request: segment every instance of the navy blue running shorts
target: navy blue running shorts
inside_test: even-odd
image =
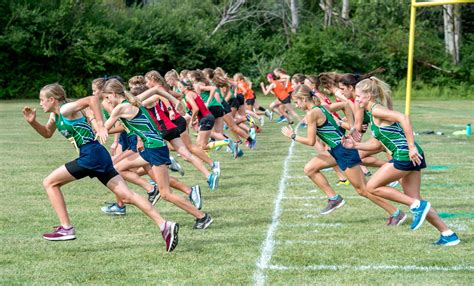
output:
[[[345,171],[347,168],[351,168],[362,163],[358,152],[356,149],[349,149],[345,148],[340,144],[335,147],[330,149],[329,152],[335,159],[337,163],[341,170]]]

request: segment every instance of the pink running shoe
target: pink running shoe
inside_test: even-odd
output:
[[[74,227],[67,229],[61,226],[56,226],[54,232],[50,233],[43,234],[43,238],[47,240],[54,241],[58,241],[73,240],[77,237],[75,235],[75,231]]]
[[[166,251],[169,252],[173,251],[178,244],[178,238],[179,224],[174,222],[168,221],[166,221],[164,230],[162,232],[162,236],[165,241],[166,245]]]

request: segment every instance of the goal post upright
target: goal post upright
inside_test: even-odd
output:
[[[407,69],[406,90],[405,113],[407,115],[411,114],[410,113],[411,93],[412,89],[413,65],[414,47],[415,33],[416,11],[416,7],[430,7],[434,6],[454,4],[469,3],[474,3],[474,0],[420,0],[418,3],[417,0],[411,0],[410,11],[410,25],[409,36],[408,59]]]

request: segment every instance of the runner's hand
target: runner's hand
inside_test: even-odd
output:
[[[103,126],[98,126],[97,128],[96,137],[95,135],[95,140],[99,140],[100,143],[103,144],[106,142],[108,136],[108,132],[106,128]]]
[[[294,131],[292,127],[290,126],[285,126],[281,128],[281,131],[283,135],[289,138],[291,138],[292,134],[294,134]]]
[[[22,111],[25,119],[28,123],[31,123],[35,121],[36,117],[36,109],[32,109],[31,107],[27,106],[25,106]]]
[[[409,155],[410,159],[414,166],[421,165],[421,159],[423,159],[423,158],[418,152],[417,148],[415,147],[410,147],[409,151]]]
[[[342,138],[342,143],[343,147],[350,149],[354,149],[355,147],[355,141],[350,137],[345,136],[343,137]]]

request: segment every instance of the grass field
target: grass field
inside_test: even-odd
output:
[[[48,140],[43,139],[23,120],[20,110],[26,104],[37,107],[39,120],[44,123],[47,116],[41,112],[37,101],[0,101],[0,192],[2,204],[0,215],[0,285],[25,284],[53,285],[60,284],[196,284],[200,285],[237,284],[301,285],[306,284],[379,284],[474,285],[474,210],[472,202],[474,198],[474,139],[449,135],[454,131],[465,128],[466,123],[474,121],[474,101],[416,101],[412,103],[412,121],[415,131],[442,131],[445,135],[422,135],[415,137],[425,150],[428,164],[434,166],[423,171],[422,195],[440,212],[460,215],[445,220],[459,235],[462,241],[457,247],[442,248],[431,245],[438,237],[437,231],[426,222],[416,233],[409,230],[409,221],[400,227],[390,228],[385,225],[386,214],[379,208],[358,196],[350,186],[334,187],[346,198],[347,205],[327,216],[320,216],[319,211],[326,203],[322,194],[303,174],[303,166],[316,152],[302,144],[293,144],[279,133],[281,125],[268,121],[258,139],[257,150],[246,152],[243,158],[233,161],[225,150],[211,154],[222,162],[222,174],[219,191],[210,192],[202,178],[186,163],[186,176],[181,179],[189,184],[199,183],[203,188],[204,207],[214,218],[214,224],[205,231],[192,230],[194,219],[170,204],[161,201],[156,205],[164,217],[181,223],[180,242],[175,252],[166,253],[159,229],[135,208],[129,206],[125,217],[112,217],[101,214],[100,208],[105,201],[112,201],[114,196],[97,181],[86,179],[67,185],[63,188],[71,219],[77,230],[77,240],[68,242],[47,242],[40,237],[58,222],[42,188],[42,179],[58,166],[75,158],[75,151],[58,133]],[[330,181],[335,183],[336,178],[333,172],[326,172]],[[403,110],[401,102],[397,102],[397,110]],[[143,194],[136,186],[134,190]]]

